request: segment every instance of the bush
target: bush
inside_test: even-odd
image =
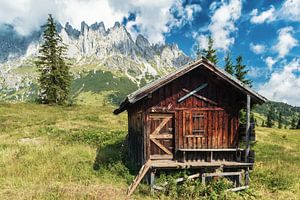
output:
[[[232,187],[232,182],[224,178],[220,178],[216,180],[211,181],[208,185],[204,185],[201,183],[201,179],[197,178],[198,179],[193,179],[187,180],[188,175],[184,172],[185,173],[179,173],[172,176],[167,174],[167,176],[163,174],[158,180],[159,183],[163,183],[167,182],[168,184],[166,185],[165,192],[157,195],[166,195],[172,199],[207,199],[211,200],[228,199],[232,193],[227,191],[228,189]],[[183,176],[186,180],[180,183],[176,183],[177,178]]]

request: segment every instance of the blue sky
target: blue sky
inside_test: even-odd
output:
[[[234,42],[225,49],[218,49],[219,63],[220,67],[224,65],[223,59],[224,55],[227,51],[231,52],[233,60],[239,55],[242,55],[245,63],[250,71],[250,78],[254,80],[254,86],[256,89],[260,85],[268,80],[273,71],[280,70],[282,62],[287,62],[297,58],[300,48],[298,44],[290,48],[288,52],[277,62],[273,65],[266,63],[266,59],[269,57],[276,59],[278,52],[273,48],[278,42],[279,31],[289,26],[292,31],[288,31],[297,42],[300,38],[299,31],[300,26],[299,21],[289,20],[284,20],[275,16],[281,14],[276,14],[282,7],[284,1],[243,1],[241,8],[241,15],[238,19],[234,21],[235,30],[231,31],[230,32],[229,36],[234,38]],[[177,43],[180,48],[188,55],[193,56],[194,53],[193,48],[197,42],[197,38],[193,37],[192,33],[196,31],[198,35],[210,35],[215,34],[210,31],[206,30],[211,22],[211,19],[217,9],[219,9],[227,3],[218,2],[215,9],[209,8],[217,1],[188,1],[187,5],[197,4],[201,6],[202,10],[194,14],[193,20],[182,27],[177,27],[171,30],[170,33],[165,34],[166,42],[169,43]],[[262,18],[255,21],[253,17],[261,15],[271,10],[272,11],[269,17]],[[257,15],[252,14],[257,10]],[[275,18],[269,21],[267,20],[271,18]]]
[[[205,49],[207,36],[211,35],[215,42],[215,47],[218,53],[219,61],[218,65],[222,68],[224,55],[227,51],[231,52],[233,61],[238,55],[242,55],[245,63],[249,70],[249,76],[254,82],[254,88],[269,99],[277,101],[281,101],[300,106],[300,48],[299,44],[300,38],[300,0],[273,1],[269,0],[257,0],[253,1],[239,0],[207,1],[203,0],[85,0],[0,0],[0,23],[6,23],[13,24],[19,33],[25,35],[40,27],[44,22],[48,13],[52,13],[56,19],[63,24],[69,22],[79,29],[81,21],[85,21],[89,24],[102,21],[108,27],[112,27],[116,21],[122,22],[134,39],[140,32],[152,43],[175,43],[189,56],[194,56],[193,46],[197,45]]]

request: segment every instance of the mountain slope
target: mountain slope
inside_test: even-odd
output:
[[[117,22],[113,27],[106,29],[103,22],[93,24],[89,26],[83,21],[80,30],[77,30],[68,23],[64,26],[58,25],[57,27],[64,42],[68,48],[67,55],[70,59],[71,65],[71,70],[74,76],[74,84],[79,85],[75,82],[81,81],[82,77],[89,75],[91,70],[94,74],[97,70],[100,73],[111,72],[113,76],[125,79],[138,87],[153,79],[166,74],[180,66],[186,64],[190,59],[179,49],[177,45],[159,44],[151,44],[144,36],[140,35],[134,40],[124,26]],[[34,61],[41,43],[41,38],[42,30],[33,33],[27,36],[21,36],[16,33],[12,26],[1,26],[0,33],[1,38],[0,47],[2,51],[0,59],[0,86],[1,92],[0,97],[3,100],[24,100],[33,99],[36,95],[35,85],[37,76]],[[112,88],[112,90],[119,91],[118,87]],[[79,92],[72,90],[76,95]],[[13,34],[13,39],[8,36]],[[97,79],[93,81],[102,81]],[[98,91],[101,91],[101,86]]]

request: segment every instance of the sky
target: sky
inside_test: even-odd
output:
[[[20,34],[25,35],[37,29],[44,23],[48,13],[52,13],[57,20],[63,24],[69,22],[74,26],[79,29],[82,21],[91,24],[102,21],[108,27],[112,27],[117,20],[124,25],[134,38],[141,33],[152,43],[176,43],[183,52],[191,57],[195,57],[195,47],[205,48],[207,44],[207,38],[210,34],[214,41],[214,46],[217,50],[219,59],[218,66],[223,67],[224,63],[223,58],[227,52],[231,52],[233,63],[238,55],[242,55],[244,63],[249,71],[248,76],[253,82],[253,88],[271,100],[284,102],[294,105],[300,106],[300,49],[300,0],[288,0],[284,1],[272,0],[230,0],[224,1],[185,0],[67,0],[0,0],[0,23],[12,24]]]

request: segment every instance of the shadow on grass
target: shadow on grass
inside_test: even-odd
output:
[[[134,175],[136,175],[137,171],[139,170],[134,163],[130,162],[130,159],[128,158],[127,147],[126,142],[123,140],[119,140],[115,142],[110,144],[99,146],[96,151],[96,155],[95,160],[93,165],[93,169],[96,170],[105,169],[110,171],[110,172],[119,176],[126,179],[126,180],[129,184],[131,182]]]

